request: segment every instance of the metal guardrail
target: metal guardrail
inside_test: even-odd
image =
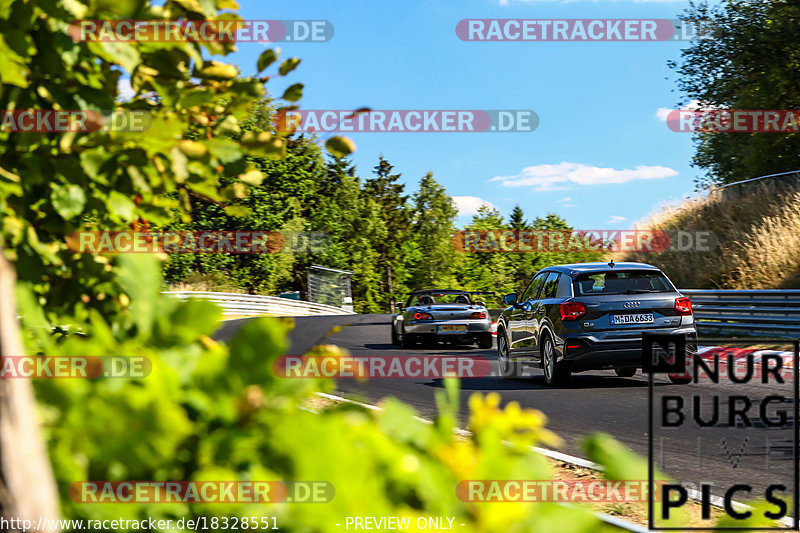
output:
[[[800,290],[719,290],[683,289],[680,291],[691,299],[699,332],[748,334],[761,335],[766,334],[800,338]]]
[[[762,335],[766,334],[800,338],[800,290],[722,290],[682,289],[681,292],[691,298],[698,330],[703,333],[722,333]],[[302,316],[325,315],[351,315],[351,311],[328,305],[269,296],[197,291],[164,292],[180,299],[198,298],[214,302],[221,306],[225,316]]]
[[[191,298],[197,298],[213,302],[222,307],[224,316],[301,316],[324,315],[350,315],[355,313],[344,309],[323,304],[269,296],[203,291],[166,291],[165,294],[184,300]]]

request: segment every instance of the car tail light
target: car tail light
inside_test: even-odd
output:
[[[576,320],[587,312],[584,304],[579,302],[569,302],[565,303],[560,303],[560,314],[562,320]]]
[[[580,348],[580,344],[567,344],[567,348],[570,349],[575,349]]]
[[[416,312],[413,316],[415,320],[431,320],[432,316],[428,313]]]
[[[487,318],[487,313],[485,312],[473,312],[470,316],[471,319],[483,319]]]
[[[687,316],[693,314],[692,305],[690,299],[686,297],[675,298],[674,308],[678,315]]]

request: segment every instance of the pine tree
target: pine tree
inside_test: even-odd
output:
[[[513,209],[509,217],[509,226],[514,230],[523,230],[529,228],[528,222],[525,220],[523,211],[519,204],[516,204]]]
[[[454,224],[458,211],[451,197],[447,195],[446,190],[433,178],[433,173],[429,172],[420,180],[419,189],[413,196],[413,222],[415,247],[411,260],[411,271],[412,289],[431,288],[441,286],[445,288],[454,282],[452,273],[455,251],[452,244],[452,235],[454,231]]]
[[[376,243],[376,249],[378,253],[378,267],[383,276],[380,283],[381,293],[386,295],[385,301],[393,313],[395,305],[395,273],[398,266],[402,264],[401,250],[410,234],[410,217],[407,205],[408,196],[403,195],[404,185],[399,182],[401,174],[392,174],[393,166],[381,155],[378,164],[374,169],[375,177],[369,178],[365,181],[363,192],[364,196],[374,200],[381,210],[380,216],[385,226],[386,238]]]

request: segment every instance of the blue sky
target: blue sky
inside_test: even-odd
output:
[[[348,133],[357,146],[354,160],[362,177],[368,175],[382,153],[402,174],[408,190],[414,190],[420,177],[430,170],[458,202],[464,223],[480,201],[490,202],[506,216],[517,202],[530,218],[555,212],[580,229],[626,228],[664,204],[691,195],[698,170],[690,167],[693,148],[690,134],[672,132],[658,116],[659,109],[674,108],[684,95],[677,93],[674,75],[666,61],[679,59],[682,42],[464,42],[455,35],[457,21],[467,18],[676,18],[689,3],[685,1],[574,0],[566,2],[542,0],[495,0],[378,2],[315,0],[292,1],[240,0],[241,13],[244,19],[328,19],[336,33],[328,43],[279,43],[283,57],[300,56],[302,65],[288,76],[271,80],[266,87],[277,96],[291,83],[304,83],[303,109],[354,109],[366,106],[375,109],[534,109],[541,120],[537,131],[523,133]],[[229,60],[240,65],[244,74],[252,74],[264,45],[244,42]]]

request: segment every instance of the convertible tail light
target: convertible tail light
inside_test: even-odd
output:
[[[483,319],[487,318],[487,313],[485,312],[473,312],[470,316],[471,319]]]
[[[586,309],[584,304],[580,302],[569,302],[565,303],[560,303],[560,314],[562,320],[576,320],[583,315],[586,314]]]
[[[428,313],[416,312],[413,316],[415,320],[431,320],[432,316]]]
[[[678,315],[684,316],[688,316],[693,314],[692,305],[690,299],[686,297],[675,298],[674,308]]]

